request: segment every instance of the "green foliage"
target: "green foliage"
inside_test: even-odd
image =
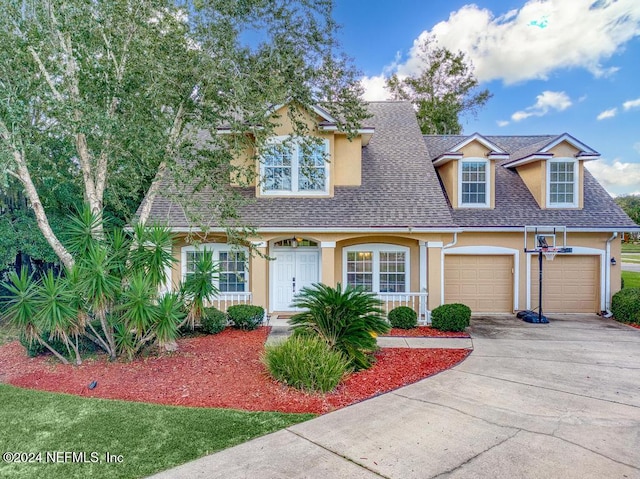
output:
[[[388,317],[390,323],[392,327],[403,329],[411,329],[417,327],[417,314],[412,308],[405,306],[400,306],[393,309],[389,312]]]
[[[381,308],[382,302],[370,293],[348,286],[343,290],[341,284],[334,288],[321,284],[315,284],[302,290],[294,300],[293,306],[305,310],[293,316],[289,321],[295,334],[318,336],[332,349],[340,352],[348,359],[350,367],[357,369],[368,369],[373,363],[372,352],[377,349],[376,335],[387,333],[391,328],[384,318],[384,313]]]
[[[52,451],[98,451],[103,459],[105,451],[124,456],[124,464],[86,463],[69,461],[57,464],[53,468],[51,463],[16,463],[0,462],[0,477],[16,479],[44,478],[51,479],[87,478],[118,479],[149,476],[218,451],[313,418],[312,414],[286,414],[274,412],[251,412],[226,409],[181,407],[82,397],[31,390],[0,384],[2,403],[0,410],[0,435],[4,449],[15,451]],[[99,379],[98,388],[103,386]]]
[[[615,319],[621,322],[637,323],[640,324],[640,289],[636,288],[625,288],[616,293],[612,298],[611,309]]]
[[[348,367],[348,362],[341,352],[332,349],[320,338],[313,336],[304,336],[298,335],[290,337],[282,343],[266,347],[264,361],[272,377],[278,381],[290,386],[304,391],[325,393],[333,391],[339,383],[346,372]]]
[[[615,197],[615,201],[623,210],[635,223],[640,225],[640,195],[623,195]]]
[[[416,76],[410,76],[401,80],[395,74],[387,80],[387,86],[395,100],[411,100],[416,110],[416,114],[423,134],[461,134],[460,116],[467,113],[477,114],[478,110],[485,105],[492,95],[488,90],[475,91],[479,83],[473,72],[473,65],[462,52],[454,53],[445,48],[437,46],[435,38],[431,36],[424,38],[418,56],[422,64],[422,71]]]
[[[209,334],[217,334],[223,331],[227,326],[227,315],[223,312],[213,307],[209,307],[204,309],[204,313],[201,320],[201,327],[203,331]]]
[[[191,330],[195,329],[195,324],[201,320],[206,301],[213,299],[219,293],[218,288],[214,285],[214,280],[218,277],[220,269],[218,264],[213,261],[213,254],[205,248],[195,263],[193,272],[189,272],[186,279],[182,285],[181,291],[189,305],[189,311],[186,320]]]
[[[261,325],[264,319],[265,312],[263,308],[259,306],[244,304],[230,306],[227,310],[227,313],[229,320],[233,327],[247,331],[256,329]]]
[[[432,327],[444,331],[463,331],[470,323],[471,311],[469,307],[463,304],[457,303],[450,304],[447,304],[436,307],[431,313]]]

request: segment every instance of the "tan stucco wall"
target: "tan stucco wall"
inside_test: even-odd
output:
[[[554,157],[564,157],[575,158],[576,154],[580,152],[578,149],[569,143],[565,141],[563,141],[549,150],[550,153],[553,153]]]
[[[463,154],[465,158],[469,157],[473,157],[486,158],[490,150],[479,142],[477,141],[472,141],[459,150]]]
[[[543,161],[537,161],[517,167],[516,170],[519,175],[529,190],[540,207],[541,208],[546,208],[546,185],[545,181],[546,173],[546,163]]]
[[[438,168],[438,172],[446,191],[451,204],[453,208],[457,208],[458,204],[457,202],[458,198],[458,183],[457,179],[458,171],[458,160],[454,160],[446,163]]]
[[[361,168],[362,146],[362,141],[360,137],[356,137],[350,141],[346,135],[335,135],[334,138],[335,145],[332,157],[334,177],[334,186],[361,186]]]

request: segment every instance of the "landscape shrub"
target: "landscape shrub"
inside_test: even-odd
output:
[[[405,329],[411,329],[417,327],[417,314],[412,308],[405,306],[400,306],[391,310],[388,314],[388,318],[390,323],[392,327],[396,328]]]
[[[463,331],[470,324],[471,311],[469,307],[460,303],[453,303],[439,306],[431,312],[432,327],[444,331]]]
[[[350,367],[357,370],[371,367],[375,359],[372,353],[377,349],[377,335],[384,334],[390,330],[390,324],[386,321],[382,308],[382,301],[373,294],[348,285],[343,289],[339,282],[335,288],[322,284],[316,284],[303,288],[294,300],[293,305],[303,311],[294,315],[289,321],[295,334],[320,337],[331,349],[341,352],[349,361]]]
[[[320,338],[312,336],[295,335],[280,343],[266,347],[263,361],[274,379],[287,385],[304,391],[325,393],[334,390],[348,369],[348,360],[338,351],[333,350]]]
[[[227,310],[228,319],[235,328],[247,331],[256,329],[262,324],[265,312],[263,307],[251,305],[242,304],[238,305],[230,306]]]
[[[22,331],[19,335],[19,340],[21,344],[25,349],[29,357],[35,357],[44,354],[50,353],[48,349],[37,340],[29,341]],[[69,355],[64,342],[58,339],[50,339],[50,332],[45,332],[40,335],[51,346],[66,357]],[[78,345],[80,352],[87,353],[93,353],[99,350],[98,346],[86,337],[80,336],[78,339]]]
[[[227,314],[214,307],[207,307],[204,308],[201,320],[201,329],[208,334],[217,334],[223,331],[227,325]]]
[[[616,320],[623,322],[640,323],[640,289],[636,288],[627,288],[621,290],[614,295],[612,299],[611,310]]]

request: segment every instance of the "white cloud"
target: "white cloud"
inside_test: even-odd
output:
[[[499,120],[498,119],[497,124],[499,127],[504,127],[510,124],[510,122],[508,121],[503,120]]]
[[[364,91],[363,98],[367,101],[373,101],[386,100],[390,97],[389,93],[386,89],[386,79],[384,74],[370,77],[363,77],[360,81]]]
[[[544,116],[551,110],[563,111],[572,105],[571,100],[565,92],[544,91],[536,97],[537,101],[534,105],[530,106],[523,110],[515,112],[511,117],[512,120],[517,122],[532,116]]]
[[[448,19],[437,24],[429,31],[424,31],[414,42],[406,62],[398,66],[398,73],[408,75],[418,71],[421,63],[417,60],[418,46],[424,37],[433,34],[441,45],[453,51],[463,50],[474,64],[477,78],[482,82],[499,79],[508,84],[533,79],[546,79],[552,71],[563,68],[585,68],[597,77],[614,74],[618,67],[604,67],[602,63],[610,58],[629,41],[640,34],[640,2],[636,0],[599,1],[587,0],[529,0],[520,8],[497,17],[491,10],[471,4],[451,13]]]
[[[640,107],[640,98],[637,99],[628,101],[627,101],[623,103],[623,106],[624,110],[629,110],[633,108]]]
[[[636,142],[633,146],[634,150],[640,154],[640,142]]]
[[[601,120],[615,117],[617,112],[617,108],[613,108],[601,112],[597,117],[597,120]]]
[[[586,162],[585,165],[592,174],[603,186],[609,193],[616,195],[623,194],[627,194],[636,189],[640,183],[640,163],[624,162],[617,158],[613,160],[602,159],[594,161]]]

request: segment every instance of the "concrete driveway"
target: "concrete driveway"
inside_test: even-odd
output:
[[[474,351],[467,360],[451,370],[395,391],[201,459],[158,475],[165,478],[476,478],[640,478],[640,331],[594,316],[552,317],[549,325],[528,324],[510,317],[473,318],[471,329]]]

